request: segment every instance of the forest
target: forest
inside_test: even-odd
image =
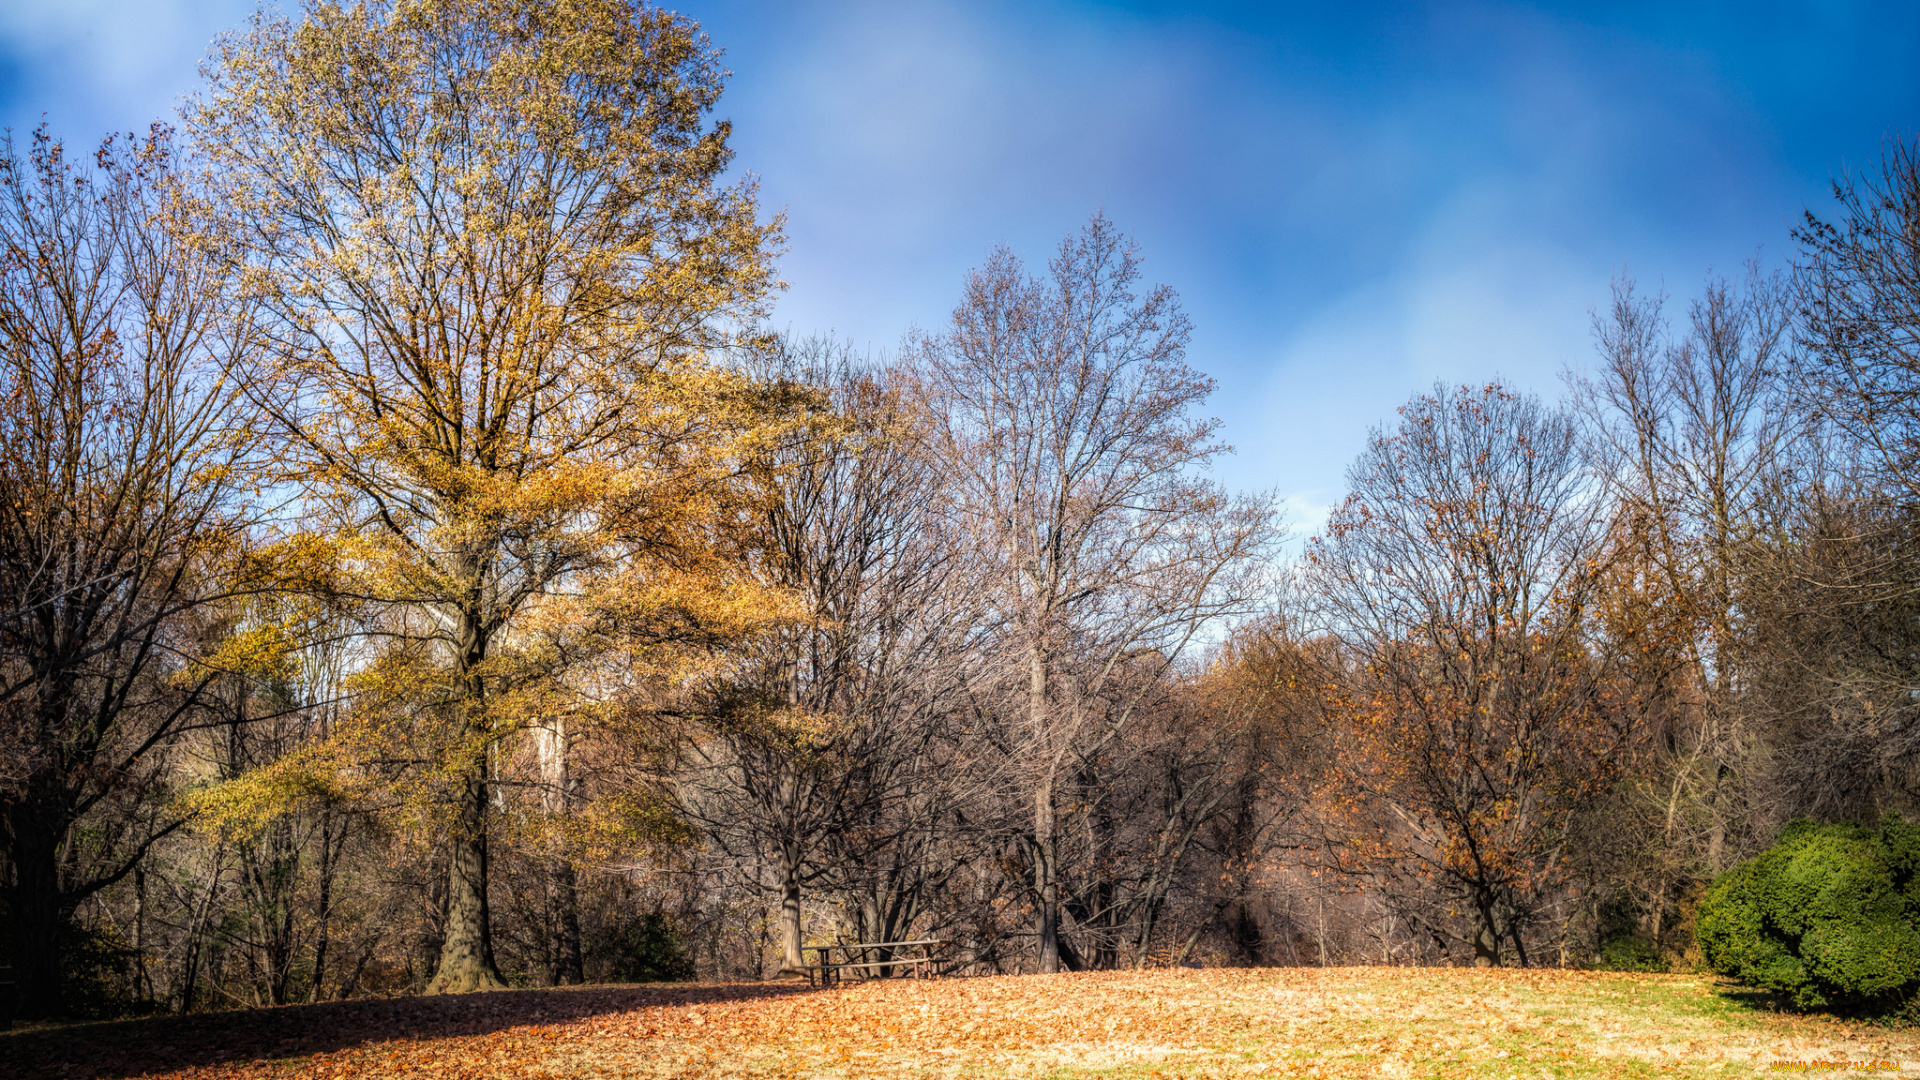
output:
[[[940,939],[962,973],[1354,964],[1683,970],[1700,962],[1694,922],[1710,884],[1802,820],[1869,827],[1920,806],[1920,145],[1896,135],[1805,215],[1789,258],[1672,297],[1623,277],[1594,303],[1592,345],[1549,399],[1497,381],[1415,387],[1347,469],[1348,496],[1318,525],[1289,522],[1277,494],[1229,492],[1209,471],[1228,452],[1180,303],[1118,223],[1097,212],[1046,253],[994,249],[957,287],[950,318],[881,355],[768,326],[785,234],[730,150],[721,56],[690,19],[631,0],[377,0],[264,13],[219,41],[177,123],[96,143],[41,128],[0,146],[0,953],[15,974],[21,1018],[102,1017],[577,983],[791,978],[816,944]]]

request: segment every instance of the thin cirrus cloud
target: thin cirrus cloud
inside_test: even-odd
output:
[[[241,26],[254,5],[234,0],[14,0],[0,6],[0,123],[11,129],[17,142],[44,120],[50,131],[71,141],[90,142],[108,132],[140,132],[157,119],[170,121],[177,101],[197,84],[197,67],[215,32]]]
[[[1883,136],[1911,135],[1920,93],[1920,9],[1904,3],[1515,4],[1480,0],[1326,5],[826,0],[799,6],[754,0],[691,7],[735,73],[720,112],[735,122],[736,168],[758,175],[765,205],[789,216],[777,325],[802,333],[830,331],[884,355],[910,326],[937,330],[957,296],[962,274],[1002,242],[1039,268],[1055,243],[1099,208],[1140,240],[1149,278],[1178,288],[1197,329],[1189,359],[1220,381],[1211,406],[1240,452],[1218,469],[1229,486],[1280,490],[1306,526],[1341,496],[1343,467],[1395,407],[1436,380],[1478,382],[1497,377],[1548,396],[1559,392],[1559,372],[1589,360],[1589,314],[1623,270],[1683,301],[1710,269],[1726,273],[1754,255],[1781,266],[1802,207],[1819,206],[1831,174],[1877,161]],[[128,130],[171,112],[215,31],[244,23],[246,4],[27,0],[0,12],[0,121],[23,131],[44,111],[58,132]]]

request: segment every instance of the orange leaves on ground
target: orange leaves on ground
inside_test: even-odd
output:
[[[1540,1075],[1602,1077],[1656,1072],[1716,1077],[1762,1071],[1771,1059],[1806,1060],[1842,1052],[1855,1060],[1920,1059],[1920,1038],[1883,1032],[1864,1034],[1830,1021],[1768,1017],[1731,1008],[1700,978],[1569,972],[1374,968],[1125,972],[866,983],[825,991],[794,984],[602,987],[355,1002],[130,1022],[0,1036],[0,1077],[144,1077],[150,1080],[311,1080],[608,1077],[677,1078],[1118,1076],[1123,1077],[1416,1076]]]

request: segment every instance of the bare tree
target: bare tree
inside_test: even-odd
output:
[[[1914,514],[1920,503],[1920,143],[1889,140],[1877,170],[1840,176],[1832,184],[1835,216],[1831,221],[1810,210],[1795,235],[1800,245],[1793,283],[1796,348],[1777,398],[1807,413],[1813,437],[1798,437],[1768,501],[1758,506],[1755,545],[1740,603],[1755,654],[1746,690],[1748,712],[1763,719],[1773,789],[1763,793],[1764,809],[1774,823],[1799,814],[1846,818],[1911,806],[1915,784],[1915,692],[1920,686],[1908,629],[1920,586],[1910,554]]]
[[[1492,385],[1480,389],[1439,387],[1409,403],[1396,430],[1378,431],[1348,474],[1353,491],[1309,550],[1309,566],[1331,632],[1344,646],[1326,676],[1334,769],[1317,798],[1331,868],[1361,875],[1434,933],[1466,943],[1478,964],[1500,964],[1506,951],[1529,963],[1522,932],[1544,898],[1565,881],[1564,834],[1568,814],[1607,782],[1629,734],[1604,698],[1599,666],[1587,647],[1586,610],[1605,551],[1607,516],[1587,467],[1578,427],[1570,415]]]
[[[1019,705],[1005,745],[1022,778],[1031,825],[1024,840],[1031,861],[1039,969],[1060,969],[1059,796],[1084,763],[1126,728],[1151,681],[1118,677],[1143,662],[1164,669],[1209,622],[1248,610],[1257,592],[1256,563],[1276,536],[1270,499],[1232,499],[1198,474],[1224,448],[1213,440],[1219,423],[1190,414],[1213,385],[1183,362],[1189,327],[1170,288],[1135,295],[1140,260],[1136,248],[1098,214],[1079,235],[1063,241],[1044,278],[1032,278],[1004,248],[970,276],[947,332],[913,340],[913,371],[934,415],[933,447],[949,474],[952,510],[972,535],[970,555],[980,564],[998,683]]]
[[[1915,556],[1920,517],[1904,497],[1854,485],[1808,485],[1778,514],[1786,542],[1768,546],[1755,568],[1742,602],[1753,624],[1750,635],[1755,660],[1747,708],[1765,724],[1766,785],[1752,795],[1762,824],[1776,827],[1797,816],[1826,821],[1876,820],[1885,813],[1912,813],[1920,803],[1920,614],[1920,563]],[[1770,830],[1755,838],[1760,845],[1772,840]]]
[[[1730,830],[1740,830],[1747,817],[1740,791],[1760,762],[1763,736],[1744,720],[1752,708],[1751,591],[1768,535],[1768,507],[1806,458],[1803,417],[1787,389],[1793,298],[1786,282],[1751,265],[1742,284],[1711,279],[1690,308],[1684,330],[1676,335],[1664,319],[1661,298],[1637,295],[1631,280],[1616,281],[1610,310],[1593,321],[1601,362],[1597,376],[1569,375],[1575,399],[1599,438],[1601,469],[1617,507],[1620,551],[1635,573],[1615,576],[1615,600],[1634,592],[1646,602],[1614,606],[1616,645],[1637,634],[1644,647],[1653,623],[1664,623],[1663,647],[1631,649],[1637,693],[1660,716],[1655,762],[1644,783],[1631,786],[1639,803],[1614,808],[1653,831],[1620,874],[1622,883],[1643,884],[1641,933],[1662,943],[1690,888],[1727,865]]]
[[[1805,224],[1794,233],[1802,248],[1795,276],[1804,350],[1796,370],[1812,404],[1857,443],[1879,486],[1920,502],[1920,143],[1890,142],[1877,175],[1842,176],[1832,186],[1841,220],[1832,224],[1807,211]]]
[[[77,904],[135,869],[145,851],[183,821],[167,805],[167,752],[181,733],[201,722],[218,666],[199,665],[219,643],[197,632],[201,610],[250,587],[244,577],[256,437],[238,377],[256,338],[249,301],[235,291],[216,241],[201,230],[191,192],[177,174],[164,128],[142,141],[108,140],[89,169],[40,131],[23,159],[8,140],[0,152],[0,592],[18,607],[0,625],[0,831],[25,1013],[44,1016],[61,1008],[55,949]],[[83,821],[92,823],[86,843],[76,834]]]
[[[955,554],[938,531],[941,488],[922,445],[923,419],[882,370],[863,365],[832,341],[781,342],[750,365],[755,377],[781,392],[812,400],[815,420],[766,447],[748,466],[761,491],[745,541],[767,586],[797,598],[806,613],[749,643],[708,703],[705,734],[692,742],[681,805],[746,866],[764,863],[777,875],[783,965],[791,971],[804,967],[802,889],[857,880],[900,833],[926,824],[927,797],[944,784],[931,770],[943,705],[938,683],[953,671],[953,651],[962,637],[951,581]]]

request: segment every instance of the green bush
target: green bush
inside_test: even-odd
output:
[[[691,979],[694,974],[694,964],[672,919],[662,913],[648,913],[630,920],[614,929],[601,946],[603,960],[607,965],[607,981],[618,982],[677,981]]]
[[[1889,815],[1878,830],[1856,825],[1820,825],[1804,819],[1790,824],[1772,849],[1715,880],[1698,915],[1696,934],[1708,965],[1722,974],[1780,995],[1796,1007],[1883,1015],[1911,1008],[1920,989],[1920,827]]]
[[[1601,945],[1595,958],[1594,966],[1597,970],[1627,972],[1667,973],[1670,967],[1657,945],[1643,937],[1630,934],[1611,937]]]

